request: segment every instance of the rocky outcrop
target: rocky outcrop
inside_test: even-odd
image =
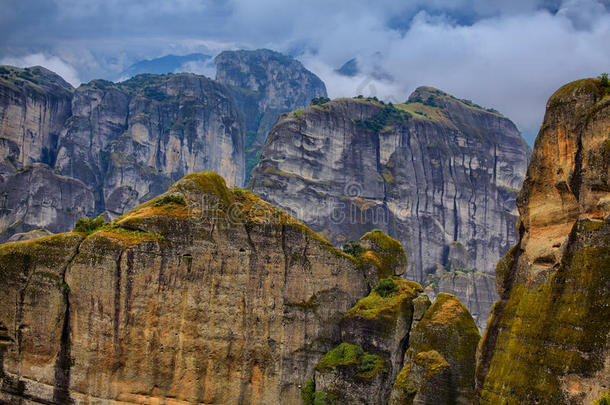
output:
[[[425,87],[417,89],[405,104],[385,105],[373,99],[340,99],[283,115],[271,131],[259,163],[252,173],[250,188],[264,199],[285,209],[337,244],[356,238],[373,228],[379,228],[402,242],[409,258],[406,278],[430,285],[435,294],[441,291],[459,294],[471,310],[479,326],[484,326],[490,305],[497,297],[493,287],[493,270],[496,262],[516,241],[516,194],[525,174],[529,150],[513,123],[493,110],[486,110],[468,101],[456,99],[438,90]],[[465,280],[468,286],[453,285],[451,278],[436,275],[438,266],[450,274],[458,270],[477,271],[488,277],[469,276]],[[454,242],[461,243],[466,253],[459,269],[449,257]],[[434,282],[433,277],[446,278],[444,282]]]
[[[475,354],[480,337],[476,324],[466,308],[452,295],[440,293],[432,305],[419,284],[398,278],[388,278],[382,280],[368,296],[360,301],[345,314],[341,327],[342,343],[326,354],[316,366],[314,378],[308,382],[302,392],[305,405],[327,402],[337,404],[428,404],[432,405],[471,404],[474,398]]]
[[[1,123],[0,152],[5,158],[0,164],[0,192],[6,192],[0,214],[0,241],[7,241],[14,232],[27,232],[36,228],[45,228],[56,233],[71,230],[79,216],[96,216],[102,214],[107,218],[116,218],[136,205],[164,192],[171,183],[192,172],[213,169],[225,177],[230,186],[242,185],[244,181],[244,124],[230,91],[224,86],[204,77],[190,74],[144,75],[119,83],[97,80],[81,86],[75,92],[57,76],[41,68],[21,69],[6,67],[1,70],[0,90],[5,96],[0,101]]]
[[[87,186],[82,182],[76,179],[60,175],[41,162],[19,170],[10,175],[6,176],[0,184],[0,228],[4,230],[0,238],[5,241],[14,234],[28,232],[39,229],[45,229],[52,232],[63,232],[68,224],[72,226],[80,217],[93,216],[94,212],[94,196]]]
[[[207,169],[217,171],[231,186],[242,185],[244,180],[243,151],[244,134],[243,124],[230,94],[224,86],[202,76],[187,74],[165,75],[141,75],[116,85],[109,82],[95,81],[76,90],[73,101],[73,114],[60,138],[56,166],[61,173],[82,180],[98,192],[98,211],[105,209],[111,219],[161,193],[173,182],[190,173]]]
[[[318,97],[327,97],[326,88],[323,82],[314,74],[309,71],[297,60],[273,51],[264,49],[249,51],[244,50],[236,51],[225,51],[216,56],[215,60],[217,67],[216,80],[226,85],[231,89],[239,107],[245,118],[246,132],[246,181],[251,170],[257,163],[262,149],[269,131],[282,113],[309,106],[312,99]]]
[[[73,232],[0,245],[0,276],[4,283],[0,293],[0,399],[10,403],[22,400],[45,403],[114,403],[301,404],[300,393],[321,357],[341,341],[340,325],[344,313],[369,292],[366,279],[356,259],[341,252],[299,222],[247,192],[228,189],[218,175],[208,172],[188,175],[171,187],[167,193],[134,209],[113,223],[97,222],[98,230],[82,227],[90,233]]]
[[[548,101],[545,119],[537,138],[525,181],[517,201],[520,214],[518,223],[519,241],[497,265],[497,286],[501,299],[494,307],[480,351],[477,375],[477,400],[479,404],[544,403],[565,404],[588,404],[601,397],[610,387],[610,353],[608,337],[610,333],[610,149],[610,87],[601,80],[587,79],[564,85]]]
[[[440,293],[409,336],[409,348],[405,354],[404,366],[397,377],[392,390],[390,404],[456,404],[471,405],[474,397],[475,356],[480,337],[476,324],[466,308],[456,297],[445,293]]]
[[[10,66],[0,66],[0,161],[4,161],[0,168],[0,174],[10,173],[12,168],[19,169],[37,162],[43,162],[53,166],[53,156],[56,151],[57,140],[63,127],[64,123],[71,113],[71,102],[73,87],[53,72],[39,66],[23,69]]]

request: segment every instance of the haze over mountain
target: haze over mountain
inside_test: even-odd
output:
[[[0,20],[0,63],[23,66],[42,65],[60,74],[75,86],[96,78],[115,79],[133,63],[166,55],[183,55],[199,53],[215,56],[223,50],[269,48],[294,56],[326,83],[330,97],[375,96],[395,103],[404,101],[417,86],[429,85],[500,111],[515,122],[530,144],[541,123],[545,101],[558,86],[577,77],[593,77],[608,69],[610,26],[609,2],[604,0],[460,1],[437,0],[433,1],[412,0],[403,2],[384,0],[373,3],[357,0],[299,2],[295,0],[280,2],[268,0],[254,2],[242,0],[218,1],[184,0],[172,5],[160,0],[122,2],[117,0],[101,2],[48,1],[25,0],[17,2],[5,2]],[[351,58],[358,58],[360,74],[353,77],[343,77],[334,71]],[[387,74],[386,79],[374,79],[380,70]]]

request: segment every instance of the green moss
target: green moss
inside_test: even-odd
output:
[[[305,110],[303,109],[300,109],[293,111],[294,116],[297,118],[301,118],[303,115]]]
[[[506,278],[511,270],[514,263],[514,259],[516,250],[519,249],[519,245],[515,245],[503,256],[496,266],[496,275],[497,285],[502,286]]]
[[[401,279],[397,277],[392,281],[397,285],[397,290],[384,297],[374,290],[366,297],[357,302],[345,315],[345,317],[360,317],[368,319],[378,319],[384,321],[393,323],[397,317],[399,313],[408,308],[408,304],[424,289],[416,282]]]
[[[395,181],[394,177],[390,171],[384,169],[383,174],[382,173],[383,178],[386,183],[392,183]]]
[[[401,268],[405,270],[408,262],[407,257],[401,243],[397,240],[392,238],[382,231],[377,229],[363,235],[360,240],[364,246],[367,241],[372,245],[370,249],[360,254],[359,259],[362,265],[368,266],[373,265],[377,267],[379,279],[392,276],[395,272],[395,270]]]
[[[602,228],[604,225],[604,221],[594,221],[588,220],[583,222],[583,226],[586,232],[593,232],[598,230]]]
[[[610,405],[610,393],[607,393],[601,397],[591,404],[592,405]]]
[[[154,201],[153,205],[156,206],[161,206],[169,204],[186,205],[186,202],[183,196],[179,195],[168,194]]]
[[[512,287],[509,298],[496,319],[497,326],[501,331],[495,339],[496,350],[491,360],[482,391],[488,404],[501,398],[511,403],[520,403],[535,395],[543,403],[563,403],[560,376],[569,374],[590,375],[604,367],[603,358],[595,353],[601,353],[606,343],[606,337],[610,329],[610,290],[606,287],[610,276],[610,250],[608,236],[603,236],[609,227],[607,221],[603,228],[590,231],[594,234],[586,236],[592,246],[574,251],[567,250],[560,267],[548,276],[548,280],[542,284],[518,283]],[[596,233],[604,246],[594,246]]]
[[[418,390],[416,387],[412,385],[409,378],[411,373],[411,365],[407,362],[398,374],[393,386],[395,390],[396,389],[401,391],[409,396],[415,396]]]
[[[443,356],[442,354],[435,350],[429,350],[429,351],[417,353],[415,356],[414,361],[418,366],[425,368],[426,372],[425,378],[428,378],[438,373],[448,367],[449,367],[449,364]]]
[[[216,196],[220,202],[226,206],[229,206],[233,201],[232,195],[227,187],[223,178],[217,174],[211,171],[204,171],[187,175],[170,188],[169,192],[183,190]]]
[[[354,367],[357,371],[357,376],[364,378],[369,379],[383,372],[387,371],[384,367],[384,360],[378,355],[365,352],[359,344],[342,343],[326,354],[318,363],[315,368],[320,372],[330,371],[339,367]]]

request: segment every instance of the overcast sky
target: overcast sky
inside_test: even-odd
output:
[[[204,0],[0,0],[0,62],[19,65],[43,65],[55,71],[75,85],[96,78],[116,79],[125,68],[136,61],[165,55],[198,52],[214,55],[224,49],[252,49],[265,47],[293,55],[324,80],[331,97],[373,95],[395,102],[403,102],[418,85],[430,85],[485,106],[498,109],[515,122],[531,143],[541,123],[546,99],[562,84],[583,77],[593,77],[610,70],[610,0],[472,0],[375,0],[232,0],[226,1]],[[340,77],[333,70],[356,56],[363,72],[355,78]],[[214,75],[209,66],[190,66],[201,73]]]

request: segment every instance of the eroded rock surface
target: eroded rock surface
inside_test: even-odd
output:
[[[248,51],[244,50],[236,51],[224,51],[215,58],[217,69],[216,80],[226,85],[230,88],[245,119],[246,131],[246,180],[259,159],[261,151],[270,130],[277,120],[280,114],[309,106],[313,98],[320,97],[327,97],[326,88],[323,82],[314,74],[308,70],[297,60],[267,49]]]
[[[610,143],[610,89],[599,80],[587,79],[564,85],[549,99],[544,122],[537,138],[525,181],[518,198],[520,238],[517,245],[497,264],[497,284],[501,300],[494,306],[487,331],[481,347],[477,373],[478,404],[546,403],[563,404],[588,404],[601,397],[610,387],[610,353],[608,343],[610,332]]]
[[[475,356],[480,337],[476,324],[466,308],[456,297],[445,293],[440,293],[409,336],[409,348],[405,354],[404,365],[393,386],[390,404],[396,405],[401,404],[452,404],[471,405],[474,397]]]
[[[175,181],[189,173],[209,169],[214,170],[226,178],[230,186],[241,186],[244,181],[244,124],[230,91],[223,85],[204,77],[190,74],[144,75],[119,83],[97,80],[74,89],[58,76],[42,68],[20,69],[0,66],[0,188],[6,193],[0,214],[0,241],[6,241],[16,232],[26,232],[36,228],[45,228],[54,232],[70,231],[79,216],[96,216],[102,214],[109,218],[115,218],[137,205],[163,192]]]
[[[183,178],[165,194],[134,209],[117,221],[106,224],[89,234],[75,232],[0,245],[0,275],[4,284],[0,292],[0,331],[1,399],[9,402],[24,399],[46,403],[118,403],[301,404],[300,392],[320,358],[341,341],[340,323],[345,313],[370,290],[356,259],[341,252],[299,222],[247,192],[227,189],[221,177],[206,171]]]
[[[337,244],[353,239],[374,228],[379,228],[402,242],[410,260],[405,278],[431,285],[434,294],[443,291],[458,294],[472,311],[479,326],[484,328],[490,305],[497,297],[493,287],[494,265],[517,240],[515,225],[517,216],[515,198],[526,171],[529,149],[512,122],[496,112],[485,110],[469,102],[456,99],[438,90],[425,87],[415,91],[406,104],[389,106],[372,99],[339,99],[282,116],[271,131],[259,163],[252,173],[250,187],[261,197],[285,209]],[[458,270],[477,271],[489,277],[466,277],[466,286],[432,280],[439,265],[449,273]],[[450,258],[451,248],[457,241],[467,253],[460,269]]]

